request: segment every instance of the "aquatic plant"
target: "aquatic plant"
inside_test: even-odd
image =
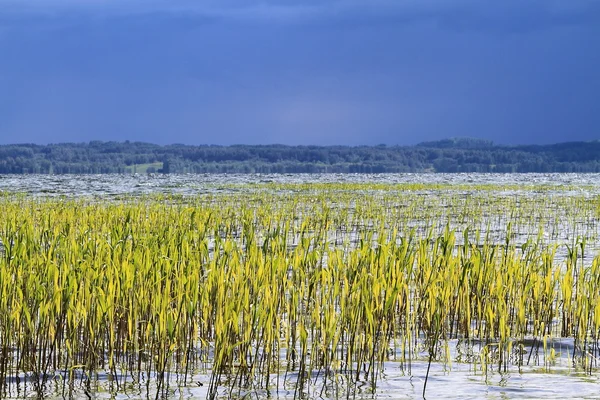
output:
[[[412,361],[474,363],[483,374],[536,364],[550,369],[557,355],[551,343],[556,338],[572,338],[575,344],[570,356],[574,366],[591,373],[597,366],[600,325],[600,259],[595,258],[600,200],[550,195],[493,186],[464,195],[462,188],[332,184],[328,185],[262,185],[234,195],[227,193],[194,197],[160,195],[111,201],[88,199],[37,199],[25,196],[1,197],[0,237],[5,248],[0,260],[0,395],[19,394],[27,387],[40,392],[58,379],[65,391],[77,384],[87,387],[99,370],[108,373],[117,389],[133,381],[164,394],[174,375],[183,386],[200,370],[211,376],[206,382],[208,397],[216,397],[224,390],[230,393],[285,387],[297,393],[314,393],[342,380],[348,393],[361,380],[376,384],[387,360],[393,360],[410,375]],[[449,341],[457,339],[464,352],[452,360]]]

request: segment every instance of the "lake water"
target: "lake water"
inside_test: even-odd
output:
[[[170,193],[186,195],[196,195],[214,191],[229,185],[241,185],[257,183],[368,183],[391,184],[410,183],[423,184],[476,185],[517,185],[525,189],[553,186],[560,188],[581,187],[590,195],[600,194],[600,174],[466,174],[255,174],[251,175],[231,174],[211,174],[197,175],[193,174],[171,175],[154,174],[150,175],[119,175],[115,174],[101,175],[0,175],[0,191],[18,192],[44,196],[91,196],[110,197],[116,195],[134,195],[160,193]]]
[[[437,184],[460,185],[468,194],[470,185],[505,185],[516,194],[530,195],[544,190],[544,195],[551,193],[563,196],[576,196],[591,198],[600,195],[600,174],[383,174],[369,175],[342,174],[286,175],[269,174],[265,175],[76,175],[57,176],[37,175],[16,176],[0,175],[0,192],[21,193],[37,197],[89,197],[97,199],[112,199],[131,196],[155,194],[174,194],[190,196],[218,193],[233,193],[237,190],[247,190],[256,184],[274,183],[279,184],[322,183]],[[454,362],[448,365],[437,363],[432,365],[427,384],[426,398],[520,399],[525,398],[598,398],[600,391],[600,372],[589,374],[575,368],[570,361],[569,345],[568,341],[554,344],[560,350],[550,369],[543,359],[519,370],[501,373],[490,370],[487,374],[467,363]],[[307,393],[307,397],[373,399],[406,399],[421,398],[427,369],[427,363],[425,359],[413,361],[409,372],[403,364],[387,362],[377,388],[372,388],[367,382],[356,385],[342,390],[316,387]],[[98,375],[94,391],[76,387],[66,396],[60,382],[50,382],[46,394],[48,398],[112,398],[117,399],[154,397],[151,385],[127,383],[116,391],[109,376]],[[177,386],[174,381],[168,397],[189,399],[206,397],[208,376],[197,373],[189,385]],[[250,392],[246,398],[294,398],[293,390]],[[31,392],[10,393],[13,398],[28,396]],[[224,398],[232,395],[224,388],[219,394]],[[456,351],[457,343],[450,342],[449,347],[452,352]]]

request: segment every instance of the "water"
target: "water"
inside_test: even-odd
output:
[[[0,191],[24,193],[40,196],[90,196],[109,197],[117,195],[137,195],[161,193],[188,195],[197,195],[225,189],[233,185],[244,185],[260,183],[277,183],[286,184],[309,183],[367,183],[390,184],[412,183],[417,184],[482,185],[501,185],[518,186],[526,190],[534,190],[541,187],[571,188],[573,193],[583,193],[590,196],[600,194],[600,174],[466,174],[254,174],[250,175],[234,174],[192,174],[170,175],[155,174],[149,175],[120,175],[116,174],[98,175],[0,175]]]
[[[250,190],[262,184],[334,183],[423,184],[444,184],[461,187],[465,195],[475,193],[478,188],[468,189],[472,185],[502,185],[510,188],[497,196],[531,195],[575,196],[590,198],[600,195],[600,174],[395,174],[361,175],[343,174],[290,175],[264,175],[36,175],[16,176],[0,175],[0,192],[19,193],[37,197],[89,197],[99,199],[118,199],[123,197],[156,194],[174,194],[186,196],[199,196],[218,193],[231,194],[239,190]],[[561,351],[550,369],[543,359],[503,374],[490,368],[486,373],[469,363],[432,364],[427,383],[426,398],[487,399],[554,398],[597,398],[600,380],[599,372],[588,374],[573,366],[568,351]],[[338,385],[323,386],[317,377],[306,392],[306,397],[373,399],[407,399],[422,398],[428,364],[425,358],[411,362],[409,372],[406,365],[396,362],[386,362],[381,376],[375,389],[367,380],[350,384],[338,376]],[[99,372],[92,380],[93,384],[91,390],[82,384],[66,390],[59,377],[54,377],[48,382],[45,394],[48,398],[104,398],[117,399],[155,397],[155,386],[125,378],[125,383],[116,388],[113,377]],[[206,398],[210,376],[199,370],[186,385],[180,385],[173,376],[166,395],[183,399]],[[294,399],[293,387],[284,385],[277,390],[267,391],[232,392],[227,388],[220,388],[219,397],[275,398]],[[9,398],[24,398],[32,395],[31,387],[23,386],[9,394]],[[455,359],[456,343],[450,343],[449,347]]]
[[[537,399],[541,398],[584,399],[598,398],[600,379],[598,374],[590,375],[566,366],[554,367],[550,369],[542,367],[525,367],[520,371],[501,373],[494,371],[483,373],[471,364],[453,362],[450,366],[433,362],[427,380],[425,399]],[[387,362],[375,388],[366,379],[349,385],[342,376],[335,378],[337,385],[328,384],[324,388],[318,379],[304,391],[304,398],[332,398],[364,400],[369,399],[422,399],[428,363],[424,361],[412,361],[410,374],[402,364],[393,362]],[[95,399],[121,399],[154,398],[156,391],[154,381],[147,387],[146,382],[136,383],[130,380],[116,388],[113,378],[106,374],[100,373],[93,378],[89,389],[85,383],[76,383],[73,387],[63,386],[59,378],[52,379],[46,386],[45,398],[55,400],[67,398],[84,399],[89,398],[86,393]],[[205,374],[196,374],[189,379],[186,385],[179,384],[174,376],[163,395],[169,398],[188,399],[207,399],[209,376]],[[297,398],[294,394],[294,376],[288,376],[289,381],[277,390],[240,390],[221,387],[216,398],[267,398],[289,400]],[[11,393],[8,398],[28,398],[36,394],[30,390]]]

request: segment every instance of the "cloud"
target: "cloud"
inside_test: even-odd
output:
[[[268,0],[88,0],[1,0],[5,13],[29,13],[55,16],[65,12],[104,15],[142,14],[158,12],[171,13],[188,13],[237,21],[252,21],[288,23],[371,24],[434,21],[446,28],[460,30],[506,30],[527,31],[559,25],[600,23],[600,2],[596,0],[512,0],[494,1],[472,0]]]
[[[343,23],[347,28],[354,24],[365,25],[431,23],[435,24],[442,29],[456,31],[503,32],[527,32],[569,25],[592,25],[600,23],[600,1],[586,0],[505,0],[499,1],[465,0],[345,0],[347,1],[329,2],[327,6],[322,6],[319,15],[324,23]]]
[[[593,137],[600,126],[596,105],[600,66],[600,24],[598,8],[600,1],[516,0],[301,0],[0,0],[0,92],[10,94],[0,99],[0,131],[31,140],[77,141],[107,138],[192,143],[382,143],[408,143],[450,136],[485,136],[497,142],[518,141],[528,142]],[[538,137],[527,137],[528,132],[538,133]]]

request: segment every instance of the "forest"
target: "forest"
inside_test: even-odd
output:
[[[425,142],[412,146],[311,146],[265,145],[233,145],[229,146],[207,145],[160,145],[141,142],[114,142],[92,141],[87,143],[35,144],[0,145],[0,174],[94,174],[117,173],[389,173],[420,172],[495,172],[502,173],[525,172],[600,172],[600,141],[584,142],[570,142],[547,145],[522,145],[516,146],[496,145],[490,141],[470,138],[453,138],[437,141]]]

